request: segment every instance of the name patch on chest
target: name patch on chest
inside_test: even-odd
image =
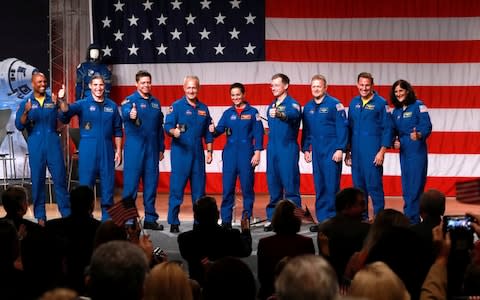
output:
[[[206,111],[202,110],[198,110],[198,115],[201,116],[206,116],[207,115]]]
[[[375,105],[371,104],[366,104],[364,107],[365,109],[370,110],[374,110],[375,109]]]
[[[104,112],[113,113],[113,108],[111,107],[104,107]]]
[[[403,118],[411,118],[412,116],[412,112],[404,112],[403,114]]]
[[[251,117],[253,116],[249,115],[241,115],[241,120],[251,120]]]

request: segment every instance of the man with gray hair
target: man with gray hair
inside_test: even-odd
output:
[[[276,299],[281,300],[332,300],[337,298],[338,294],[338,285],[335,272],[323,257],[311,255],[299,256],[289,260],[275,281]]]
[[[89,293],[91,300],[102,300],[106,299],[125,300],[139,300],[143,298],[143,287],[145,278],[149,268],[146,256],[142,249],[136,245],[126,241],[110,241],[98,247],[93,254],[86,279]]]

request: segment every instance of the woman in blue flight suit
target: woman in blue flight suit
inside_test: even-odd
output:
[[[427,107],[419,100],[417,100],[412,86],[406,80],[397,80],[392,86],[390,95],[392,103],[395,107],[392,113],[392,118],[395,136],[394,148],[400,149],[400,158],[402,185],[404,204],[404,213],[410,220],[413,225],[420,221],[419,210],[420,196],[425,188],[428,164],[426,139],[431,135],[432,127]]]
[[[242,216],[247,212],[249,219],[252,215],[253,206],[255,197],[254,190],[254,168],[260,163],[260,151],[263,150],[263,125],[257,109],[249,105],[245,100],[245,88],[243,84],[239,83],[235,83],[230,86],[230,91],[231,99],[234,105],[227,109],[223,114],[217,126],[210,125],[210,130],[215,137],[225,133],[227,137],[227,141],[224,148],[222,156],[223,166],[222,178],[223,188],[223,194],[221,208],[221,213],[222,225],[228,228],[231,227],[232,217],[232,212],[235,200],[235,188],[237,176],[239,177],[242,190],[243,200],[243,211]]]

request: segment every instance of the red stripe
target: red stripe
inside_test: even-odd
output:
[[[287,41],[276,40],[272,41],[266,41],[266,61],[295,62],[380,62],[384,63],[388,62],[409,63],[457,63],[480,62],[480,41]]]
[[[428,145],[428,149],[429,153],[452,154],[476,154],[480,153],[480,142],[471,142],[474,141],[480,141],[480,132],[433,132],[427,141]]]
[[[363,0],[365,1],[351,0],[334,1],[324,0],[266,0],[266,17],[273,17],[300,18],[361,18],[384,17],[467,17],[480,15],[480,7],[477,0],[463,0],[459,1],[441,0],[405,0],[400,3],[395,0],[385,0],[381,1],[373,0]]]
[[[455,188],[456,181],[466,180],[470,180],[473,178],[459,177],[428,177],[425,190],[435,188],[440,190],[450,197],[454,197],[456,195]],[[401,180],[400,176],[384,176],[383,179],[385,195],[388,196],[397,196],[402,194],[401,187]],[[207,173],[206,193],[221,193],[222,189],[222,174],[218,173]],[[313,176],[309,174],[305,174],[301,176],[301,194],[314,194]],[[255,189],[256,193],[268,193],[266,177],[266,173],[255,173]],[[158,192],[169,193],[169,187],[170,173],[160,173]],[[350,175],[343,175],[341,181],[341,188],[352,186],[352,180]],[[122,173],[117,171],[116,174],[116,186],[122,186],[123,180]],[[189,184],[184,192],[189,193]]]
[[[416,86],[415,91],[418,98],[423,100],[426,105],[430,108],[480,108],[480,86]],[[208,105],[219,105],[228,106],[232,104],[229,95],[229,85],[203,85],[200,90],[199,98]],[[273,98],[269,84],[246,84],[247,98],[254,105],[265,105],[270,103]],[[181,85],[171,86],[161,86],[157,85],[152,88],[152,93],[161,100],[163,106],[170,105],[174,100],[179,98],[184,94]],[[352,98],[359,93],[355,86],[355,76],[352,74],[352,86],[330,85],[328,88],[329,93],[342,101],[346,107]],[[310,86],[306,83],[305,85],[293,84],[289,86],[289,93],[303,105],[311,98]],[[111,96],[119,103],[136,89],[134,86],[113,86]],[[389,98],[390,86],[376,86],[375,88],[378,93],[387,99]],[[268,77],[264,80],[268,81]]]

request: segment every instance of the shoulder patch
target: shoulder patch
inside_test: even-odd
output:
[[[419,108],[420,112],[423,113],[428,112],[428,109],[426,105],[420,105]]]
[[[129,103],[131,101],[127,98],[125,99],[121,102],[121,106],[122,105]]]
[[[167,113],[168,114],[172,113],[173,111],[173,106],[169,106]]]
[[[292,107],[296,109],[298,111],[300,111],[300,107],[299,104],[295,103],[292,103]]]
[[[336,107],[337,111],[341,111],[344,110],[344,107],[342,103],[338,103],[337,105],[336,103]]]
[[[390,113],[394,110],[391,108],[387,105],[385,105],[385,108],[387,113]]]

